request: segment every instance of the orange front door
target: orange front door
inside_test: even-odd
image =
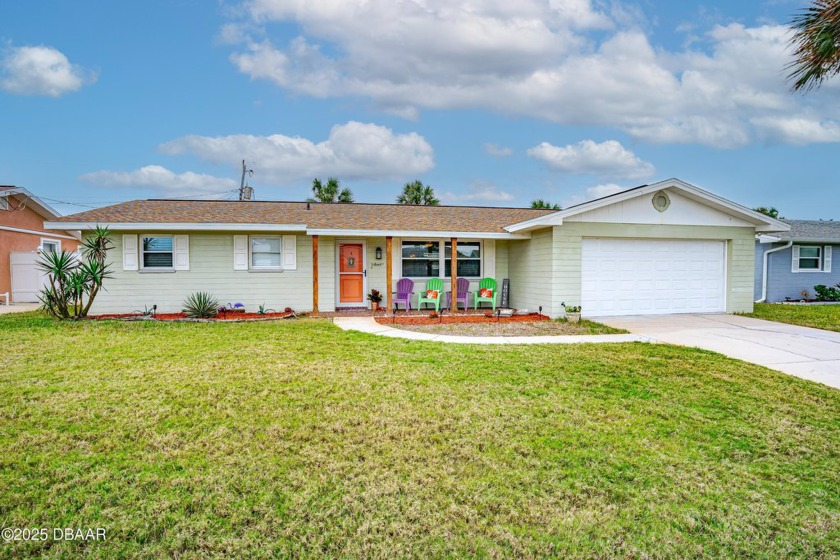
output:
[[[364,303],[364,273],[363,245],[359,243],[353,244],[339,244],[339,302],[345,304],[360,304]]]

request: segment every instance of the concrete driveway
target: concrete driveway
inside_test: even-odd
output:
[[[33,311],[39,309],[41,304],[37,303],[12,303],[9,305],[5,305],[5,303],[0,303],[0,314],[13,313],[20,312]]]
[[[677,315],[611,317],[596,318],[597,321],[663,342],[707,349],[806,379],[819,382],[840,389],[840,333],[726,314],[681,314]]]

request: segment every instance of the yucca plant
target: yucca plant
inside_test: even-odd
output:
[[[38,294],[43,309],[55,317],[62,319],[76,319],[86,317],[96,296],[103,286],[104,280],[111,277],[109,265],[106,261],[108,250],[113,246],[110,240],[108,229],[97,226],[91,235],[87,236],[82,243],[81,258],[76,254],[65,251],[42,254],[38,262],[39,268],[47,273],[47,284]]]
[[[188,318],[210,318],[214,317],[218,314],[219,302],[214,296],[208,292],[195,292],[188,297],[184,302],[182,310]]]

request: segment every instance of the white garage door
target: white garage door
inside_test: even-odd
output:
[[[582,249],[582,314],[586,316],[630,315],[712,312],[720,312],[725,310],[725,241],[685,241],[630,239],[584,239]]]

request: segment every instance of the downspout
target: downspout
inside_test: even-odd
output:
[[[755,301],[754,303],[763,303],[767,297],[767,286],[768,264],[768,255],[780,251],[790,248],[794,242],[791,240],[784,245],[764,252],[763,259],[762,282],[762,287],[761,298]]]

